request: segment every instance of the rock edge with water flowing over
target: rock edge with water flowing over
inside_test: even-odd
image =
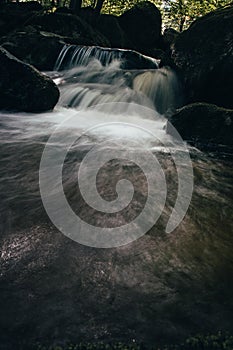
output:
[[[33,67],[19,60],[4,49],[0,47],[0,109],[7,110],[11,110],[29,112],[42,112],[52,110],[56,104],[59,98],[59,91],[57,87],[50,78],[42,74]]]
[[[69,13],[61,13],[57,11],[54,13],[48,13],[41,11],[37,13],[33,12],[26,15],[18,12],[18,5],[12,6],[11,11],[8,10],[8,5],[0,9],[0,45],[18,58],[34,66],[40,70],[52,70],[54,61],[59,53],[64,44],[107,47],[127,49],[133,49],[143,54],[159,58],[158,51],[161,55],[161,48],[163,48],[163,40],[161,34],[161,15],[158,9],[152,4],[148,2],[144,2],[140,5],[135,6],[120,17],[109,15],[96,15],[89,7],[80,9],[80,14],[76,15]],[[10,27],[5,26],[7,22],[13,22]],[[134,42],[131,42],[133,36]]]

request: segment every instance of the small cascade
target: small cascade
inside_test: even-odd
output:
[[[165,114],[181,105],[182,101],[182,95],[180,85],[177,77],[174,71],[168,67],[158,68],[158,60],[145,56],[135,51],[118,49],[69,45],[65,45],[58,56],[54,69],[57,75],[55,81],[59,86],[61,94],[59,103],[62,107],[79,109],[88,108],[102,103],[113,102],[121,102],[134,103],[151,108],[155,108],[159,114]]]
[[[58,80],[61,95],[59,103],[62,106],[68,108],[88,108],[98,104],[109,102],[123,102],[134,103],[156,109],[160,114],[164,114],[179,106],[181,102],[181,91],[179,83],[175,73],[169,68],[164,68],[153,70],[124,70],[120,68],[121,62],[117,60],[113,61],[108,66],[104,66],[97,60],[89,62],[88,66],[81,66],[62,72],[62,76]]]
[[[145,95],[151,100],[152,100],[158,112],[162,114],[182,104],[182,97],[180,84],[176,75],[169,67],[164,67],[154,71],[148,71],[137,75],[133,81],[133,89],[137,91],[141,92]]]
[[[134,77],[138,74],[138,71],[127,71],[120,69],[120,61],[113,61],[109,66],[105,67],[98,61],[92,61],[86,66],[80,66],[64,72],[62,79],[60,82],[60,89],[61,95],[59,104],[64,107],[82,109],[91,107],[95,105],[110,102],[120,102],[137,103],[148,107],[153,108],[153,103],[143,92],[132,89]]]
[[[141,54],[137,52],[132,50],[116,49],[106,48],[95,46],[85,46],[65,45],[59,55],[54,67],[54,71],[60,71],[64,70],[71,69],[77,66],[86,66],[94,59],[99,61],[103,66],[107,66],[115,60],[121,61],[120,67],[123,69],[158,69],[158,61],[155,59]]]
[[[66,87],[62,93],[60,100],[60,104],[65,107],[82,109],[85,108],[85,109],[96,105],[111,102],[116,102],[135,103],[149,107],[153,109],[153,103],[143,94],[139,92],[133,90],[128,87],[117,88],[117,86],[113,87],[109,85],[91,84],[85,84],[81,85],[73,86]]]

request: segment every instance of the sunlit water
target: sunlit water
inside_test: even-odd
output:
[[[49,72],[59,86],[61,93],[60,101],[54,111],[38,115],[1,113],[0,127],[1,143],[0,155],[1,169],[0,189],[1,193],[0,215],[1,219],[1,282],[0,287],[1,329],[1,349],[32,349],[34,343],[51,344],[86,341],[129,342],[136,341],[148,344],[175,342],[195,333],[205,333],[220,330],[233,331],[233,260],[232,256],[233,240],[233,207],[232,203],[233,177],[231,157],[223,153],[209,154],[194,148],[189,148],[193,164],[194,178],[194,191],[189,209],[183,221],[171,234],[166,234],[165,229],[176,200],[178,178],[172,154],[180,151],[180,144],[165,132],[166,119],[161,113],[166,114],[180,103],[180,88],[176,77],[170,69],[139,71],[121,69],[119,61],[113,60],[105,67],[96,59],[82,66],[73,67],[69,70]],[[77,139],[68,152],[63,173],[64,190],[72,208],[82,218],[93,225],[123,225],[136,217],[145,205],[147,190],[146,179],[140,168],[128,160],[113,159],[100,170],[97,180],[97,189],[107,201],[114,200],[116,184],[119,179],[126,178],[134,184],[135,196],[126,210],[113,215],[97,212],[83,201],[79,192],[77,181],[77,170],[84,156],[97,144],[105,140],[114,139],[113,148],[119,149],[125,142],[135,145],[135,152],[141,153],[142,146],[156,155],[165,173],[168,190],[165,209],[155,226],[143,237],[129,245],[112,249],[97,249],[83,246],[63,236],[51,223],[42,205],[39,187],[39,169],[42,152],[50,136],[62,123],[61,142],[52,146],[62,148],[63,133],[77,134]],[[140,106],[146,107],[146,114],[142,115]],[[119,102],[118,106],[112,110],[112,102]]]

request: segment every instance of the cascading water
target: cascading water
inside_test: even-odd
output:
[[[132,51],[122,50],[117,49],[113,50],[94,47],[86,47],[64,46],[55,65],[55,70],[65,72],[60,79],[61,87],[61,95],[60,104],[64,106],[86,108],[96,104],[111,102],[133,102],[157,109],[159,113],[163,114],[170,109],[173,109],[180,105],[182,100],[182,92],[176,74],[169,68],[165,68],[158,69],[158,62],[154,59],[144,56]],[[142,68],[135,70],[135,65]]]
[[[65,45],[61,51],[55,64],[54,70],[59,70],[70,69],[78,65],[83,66],[87,66],[91,60],[96,59],[104,66],[109,65],[112,61],[116,60],[120,61],[121,68],[136,69],[153,69],[158,68],[158,62],[156,59],[140,54],[136,51],[120,49],[111,49],[93,46],[89,47],[83,46]]]
[[[174,342],[196,333],[222,330],[233,331],[232,322],[233,288],[230,282],[233,271],[232,248],[232,196],[233,184],[232,161],[223,154],[208,155],[190,147],[194,176],[194,191],[188,211],[182,222],[170,234],[165,231],[174,209],[177,214],[182,207],[177,200],[177,191],[184,188],[189,179],[181,176],[189,171],[180,142],[165,133],[166,120],[164,116],[180,104],[181,90],[175,73],[169,68],[158,68],[155,60],[128,51],[65,46],[56,63],[54,72],[48,73],[58,85],[61,92],[59,104],[54,111],[38,115],[1,113],[0,133],[1,137],[0,159],[2,168],[0,185],[1,197],[0,213],[1,228],[0,323],[4,324],[5,331],[0,340],[3,349],[33,349],[34,344],[62,344],[81,341],[130,342],[141,342],[151,345]],[[147,204],[147,198],[152,192],[147,182],[154,177],[161,185],[166,179],[167,188],[165,208],[158,220],[143,237],[127,245],[111,249],[97,249],[81,245],[69,239],[60,233],[66,224],[67,214],[61,207],[57,160],[54,154],[61,155],[67,146],[67,138],[71,143],[68,148],[62,171],[62,183],[67,201],[75,214],[97,229],[107,226],[117,228],[136,219]],[[96,146],[104,158],[113,153],[119,155],[105,162],[96,175],[96,186],[100,195],[111,207],[112,211],[98,210],[84,201],[78,182],[78,170],[82,170],[82,179],[89,190],[88,201],[94,192],[92,188],[93,173],[89,174],[84,160],[94,149],[91,166],[94,170],[97,160]],[[125,178],[135,186],[132,200],[124,210],[114,211],[122,196],[128,197],[131,187],[127,181],[125,193],[120,190]],[[158,187],[155,192],[156,200],[147,207],[147,216],[140,222],[135,221],[135,231],[152,218],[157,203],[162,193]],[[57,208],[58,219],[63,221],[58,230],[51,222],[46,213],[49,197],[51,209]],[[39,179],[47,184],[42,203],[39,183]],[[158,160],[156,172],[151,164],[153,160],[148,152],[152,153]],[[144,159],[144,172],[138,165]],[[47,147],[48,163],[44,157]],[[127,225],[127,234],[133,234]],[[81,228],[84,240],[86,231]],[[164,173],[162,177],[159,163]]]

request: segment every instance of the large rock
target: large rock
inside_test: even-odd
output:
[[[46,71],[53,70],[54,65],[58,56],[64,45],[68,43],[72,43],[72,39],[64,37],[49,32],[41,31],[39,29],[29,26],[27,26],[20,30],[14,32],[6,37],[3,37],[0,41],[1,46],[3,47],[13,55],[27,63],[33,65],[38,69],[42,71]]]
[[[132,46],[132,45],[127,38],[125,33],[121,27],[120,25],[117,17],[113,15],[109,15],[103,14],[99,16],[98,17],[95,24],[95,28],[101,33],[109,40],[111,47],[118,48],[124,48]]]
[[[2,3],[2,5],[0,0],[0,36],[4,35],[18,28],[28,21],[32,16],[35,16],[35,13],[42,10],[42,5],[36,1],[18,2],[14,2]]]
[[[193,102],[202,101],[216,104],[228,108],[233,108],[233,100],[232,96],[233,86],[233,6],[232,4],[227,7],[213,12],[195,21],[188,30],[182,33],[178,36],[174,46],[173,58],[183,74],[185,87],[187,94],[187,102]]]
[[[27,64],[22,62],[13,56],[4,49],[0,47],[0,109],[30,112],[41,112],[53,109],[57,102],[59,97],[59,91],[58,89],[51,79],[43,75],[33,67]]]
[[[46,14],[38,15],[27,21],[27,25],[5,36],[0,39],[0,45],[7,49],[7,50],[18,58],[28,63],[33,65],[40,70],[46,71],[52,70],[59,54],[64,44],[89,45],[95,45],[110,46],[109,42],[104,36],[97,32],[90,26],[79,18],[79,17],[68,14],[58,14]]]
[[[97,31],[93,29],[90,25],[77,16],[71,14],[57,13],[53,13],[49,14],[44,14],[36,16],[27,23],[38,28],[42,31],[51,32],[63,36],[71,38],[76,41],[77,44],[82,45],[92,45],[109,46],[109,41],[101,34]]]
[[[159,10],[155,5],[148,1],[146,1],[136,5],[132,8],[119,17],[119,21],[120,25],[123,29],[128,37],[128,38],[133,44],[135,49],[144,50],[159,47],[161,43],[161,14]]]
[[[215,105],[204,103],[195,103],[186,106],[178,110],[170,119],[170,121],[180,134],[183,139],[194,142],[194,143],[199,142],[206,144],[219,144],[233,146],[233,110],[222,108]],[[168,123],[168,133],[171,133]]]
[[[89,7],[84,7],[80,9],[79,15],[82,19],[107,38],[109,42],[109,46],[115,48],[133,48],[133,44],[129,41],[124,31],[121,27],[119,21],[119,17],[114,15],[106,14],[98,14],[92,7],[88,6]]]
[[[180,33],[174,29],[170,27],[168,28],[166,28],[163,33],[163,39],[164,47],[166,50],[170,50],[172,46],[176,40],[178,36]]]

